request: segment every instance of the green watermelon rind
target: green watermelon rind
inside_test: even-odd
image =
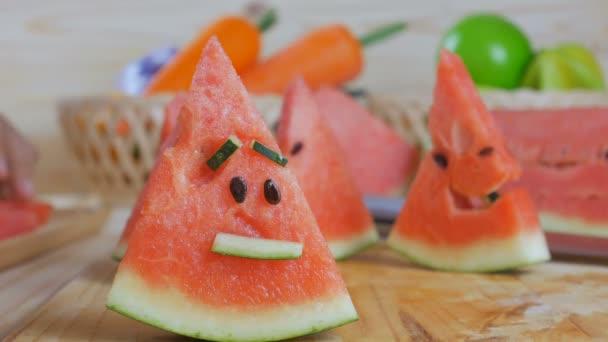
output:
[[[344,240],[338,240],[328,241],[329,248],[335,260],[344,260],[368,248],[377,243],[380,239],[378,233],[374,224],[372,224],[366,231],[360,234]]]
[[[314,303],[314,312],[291,314],[292,318],[296,315],[298,319],[291,319],[290,323],[296,323],[293,329],[285,329],[287,322],[281,322],[282,313],[274,316],[264,323],[264,316],[268,311],[260,313],[248,308],[250,324],[254,325],[252,331],[260,332],[259,336],[244,336],[235,331],[231,333],[218,333],[221,327],[209,329],[207,333],[193,329],[186,331],[164,323],[162,319],[152,317],[150,308],[162,308],[165,317],[183,317],[178,321],[183,324],[185,316],[196,322],[208,322],[218,318],[215,314],[210,312],[208,317],[197,316],[193,319],[192,309],[197,305],[190,302],[183,302],[187,298],[180,293],[183,299],[181,303],[173,297],[164,299],[180,309],[188,308],[191,312],[170,312],[171,308],[163,307],[162,296],[166,289],[152,290],[136,275],[138,285],[124,286],[120,278],[120,273],[129,273],[133,276],[134,272],[124,269],[119,271],[109,295],[107,308],[120,314],[148,325],[177,334],[194,338],[212,341],[242,341],[246,342],[263,341],[274,341],[288,339],[328,330],[351,323],[358,320],[358,316],[348,293],[338,294],[328,300]],[[333,320],[297,328],[297,324],[310,318],[318,322],[320,316],[331,317],[332,307],[335,315]],[[129,309],[129,305],[120,305],[121,300],[145,307],[147,314],[139,314]],[[228,309],[223,314],[228,316],[227,323],[235,326],[234,322],[239,320],[238,314],[234,309]],[[290,305],[282,305],[283,309]],[[150,294],[141,296],[146,292]],[[311,304],[304,304],[303,307]]]
[[[588,236],[593,237],[608,238],[608,222],[604,223],[594,223],[586,222],[583,218],[572,216],[561,215],[553,212],[541,211],[539,214],[539,218],[541,225],[545,231],[550,232],[566,234]]]
[[[112,257],[113,260],[120,262],[124,256],[126,252],[127,247],[127,243],[121,241],[116,247],[113,252]]]
[[[287,260],[301,258],[303,247],[302,243],[248,237],[224,233],[218,233],[212,246],[212,252],[224,255],[248,258],[268,260]]]
[[[481,241],[461,247],[450,247],[455,256],[456,251],[463,253],[467,248],[472,251],[464,253],[471,260],[479,260],[481,264],[473,266],[457,266],[453,261],[458,257],[450,258],[452,265],[447,266],[441,258],[424,257],[412,251],[414,245],[426,247],[435,257],[440,251],[441,247],[430,245],[426,246],[422,242],[404,238],[392,233],[387,240],[387,245],[399,254],[416,264],[432,269],[443,271],[466,273],[491,273],[508,271],[545,262],[550,260],[550,255],[543,232],[539,230],[531,233],[521,233],[510,239],[490,241]],[[504,261],[483,263],[488,260],[490,255],[498,255],[497,252],[505,256]],[[526,251],[535,251],[534,255],[525,255]],[[504,247],[518,247],[506,251]],[[498,244],[503,243],[502,248]]]

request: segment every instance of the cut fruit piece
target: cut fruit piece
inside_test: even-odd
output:
[[[319,111],[312,94],[302,79],[298,79],[289,86],[285,96],[284,105],[278,128],[278,140],[282,150],[290,153],[290,167],[295,174],[335,259],[343,259],[376,242],[378,238],[372,216],[365,205],[362,195],[356,185],[343,152]]]
[[[251,145],[251,148],[262,155],[271,160],[279,165],[284,166],[287,164],[288,160],[282,155],[281,154],[270,149],[257,141],[254,140]]]
[[[32,232],[47,222],[52,212],[52,207],[45,203],[35,201],[15,200],[0,200],[0,240],[11,238],[15,236]]]
[[[241,145],[240,141],[236,136],[232,136],[227,139],[227,141],[207,160],[206,164],[214,171],[215,171],[225,162],[230,158],[233,154]]]
[[[161,153],[150,175],[145,190],[131,219],[132,235],[109,294],[108,308],[148,324],[183,335],[210,340],[252,341],[285,339],[342,325],[357,320],[357,314],[336,264],[302,192],[289,168],[283,167],[249,148],[239,148],[216,172],[204,165],[211,155],[233,134],[247,147],[254,139],[274,151],[279,151],[277,144],[258,113],[217,40],[212,39],[204,51],[185,104],[178,119],[177,130],[172,144]],[[221,255],[212,251],[212,245],[219,232],[247,237],[296,242],[303,244],[302,256],[292,260],[262,260]],[[264,188],[269,179],[280,192],[280,203],[270,203]],[[240,180],[238,188],[230,184],[235,177]]]
[[[404,191],[415,172],[419,161],[419,152],[417,148],[410,145],[385,123],[371,114],[354,99],[337,89],[324,87],[316,92],[315,97],[317,104],[322,115],[331,129],[341,149],[344,153],[352,174],[359,189],[363,194],[386,195],[398,194]]]
[[[224,255],[234,256],[247,258],[273,260],[283,260],[296,259],[301,257],[303,247],[301,243],[257,238],[247,237],[238,235],[222,233],[218,233],[212,245],[212,251]]]
[[[440,56],[434,101],[429,117],[429,125],[434,148],[425,157],[413,183],[406,202],[394,225],[388,240],[388,245],[415,262],[434,268],[454,271],[477,272],[497,271],[547,261],[550,257],[544,236],[540,227],[536,211],[526,190],[520,187],[504,190],[504,186],[518,179],[520,172],[519,165],[506,148],[501,134],[481,100],[462,62],[458,56],[444,50]]]
[[[505,134],[508,145],[523,165],[523,174],[518,184],[527,188],[540,213],[541,224],[545,230],[576,234],[600,236],[608,235],[608,149],[608,139],[605,133],[608,128],[608,108],[568,108],[559,109],[496,111],[494,116],[499,126]]]

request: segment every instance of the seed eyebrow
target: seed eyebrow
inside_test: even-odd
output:
[[[238,148],[240,148],[242,144],[240,140],[235,136],[231,135],[221,147],[207,160],[206,164],[214,171],[215,171],[231,157]]]
[[[286,166],[288,159],[281,154],[271,149],[259,142],[254,139],[251,144],[251,148],[255,151],[274,162],[282,166]]]

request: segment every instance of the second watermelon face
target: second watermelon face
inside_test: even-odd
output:
[[[540,228],[536,211],[526,190],[522,188],[505,189],[508,184],[517,180],[521,172],[519,164],[506,148],[501,134],[481,100],[460,58],[447,51],[442,51],[438,71],[434,102],[429,115],[429,125],[434,147],[424,158],[410,191],[406,202],[391,232],[388,242],[390,246],[417,262],[434,268],[458,271],[496,271],[549,260],[549,255],[543,232]]]

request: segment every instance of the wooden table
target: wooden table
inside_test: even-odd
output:
[[[436,272],[413,266],[381,244],[339,265],[360,315],[360,321],[334,330],[302,338],[296,341],[428,341],[528,339],[554,341],[560,338],[567,340],[608,340],[608,263],[597,261],[592,265],[576,261],[555,261],[517,272],[483,275]],[[98,236],[72,245],[0,274],[0,337],[11,333],[8,339],[27,340],[55,338],[62,341],[99,340],[150,340],[163,339],[174,340],[176,336],[131,320],[105,309],[104,303],[117,264],[108,258],[117,240],[117,222]]]

